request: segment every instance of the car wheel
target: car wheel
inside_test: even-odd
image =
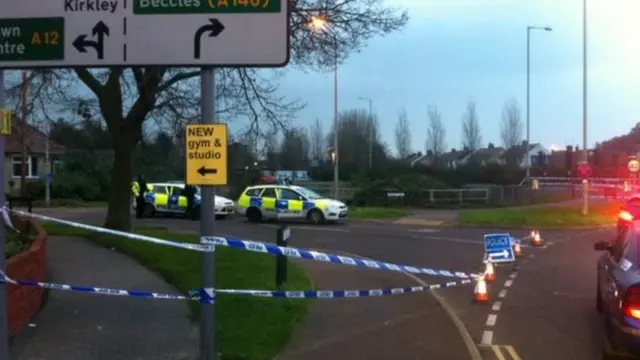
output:
[[[321,211],[317,209],[313,209],[308,213],[307,218],[308,221],[314,224],[319,224],[324,222],[324,215]]]
[[[601,296],[600,285],[598,282],[596,292],[596,308],[598,312],[603,312],[603,307],[604,309],[602,297]]]
[[[218,219],[223,220],[227,218],[227,215],[216,215],[216,219]]]
[[[254,207],[247,209],[246,214],[246,216],[249,222],[258,223],[256,222],[261,222],[263,218],[262,214],[260,210]]]

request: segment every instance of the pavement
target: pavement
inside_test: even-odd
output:
[[[11,344],[10,355],[12,360],[107,360],[122,359],[193,360],[197,357],[199,329],[189,320],[189,310],[185,302],[173,301],[155,301],[125,297],[105,296],[59,291],[49,291],[46,305],[31,323]],[[94,244],[81,238],[51,237],[47,251],[51,281],[70,284],[145,290],[169,293],[178,293],[156,274],[149,271],[128,257]]]
[[[610,230],[554,231],[543,231],[545,246],[540,248],[524,245],[524,257],[516,263],[497,268],[497,280],[489,284],[490,302],[483,304],[473,303],[473,285],[464,285],[437,291],[439,301],[430,293],[391,296],[374,298],[319,300],[313,302],[310,314],[278,359],[461,359],[480,360],[472,355],[477,347],[483,359],[506,360],[536,359],[562,360],[572,358],[583,360],[600,359],[601,334],[595,308],[595,259],[597,255],[592,249],[593,242],[610,236]],[[484,249],[481,236],[492,229],[453,228],[419,225],[352,221],[345,224],[315,226],[302,223],[289,223],[292,230],[290,246],[357,255],[400,264],[468,272],[479,270]],[[421,276],[417,278],[403,274],[299,260],[314,280],[318,289],[359,289],[414,286],[426,283],[440,283],[455,280],[450,278]],[[216,234],[232,235],[252,240],[273,242],[279,223],[251,224],[238,218],[216,221]],[[155,218],[136,221],[137,226],[165,227],[172,231],[198,232],[200,223],[176,218]],[[82,211],[43,210],[39,212],[77,221],[101,223],[105,212],[99,208]],[[517,237],[526,236],[525,230],[512,230],[511,234]],[[88,339],[100,343],[104,340]]]

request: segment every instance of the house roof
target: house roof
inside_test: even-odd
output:
[[[23,138],[27,153],[36,154],[44,154],[46,151],[46,135],[36,128],[31,125],[22,123],[22,122],[14,117],[15,121],[12,122],[12,132],[5,140],[5,153],[22,153]],[[49,143],[49,150],[50,154],[58,155],[64,153],[65,149],[62,145],[50,140]]]
[[[446,161],[454,161],[462,159],[470,153],[470,151],[465,150],[461,150],[459,151],[452,151],[444,153],[439,156],[440,159]]]
[[[493,158],[501,156],[505,149],[501,147],[490,147],[488,148],[484,148],[476,150],[469,156],[469,160],[474,161],[482,162],[483,161],[488,161]]]
[[[541,144],[536,143],[532,143],[527,147],[523,144],[513,146],[503,152],[501,157],[505,159],[515,159],[519,160],[524,158],[525,154]]]

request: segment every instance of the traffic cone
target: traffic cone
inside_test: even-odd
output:
[[[481,277],[478,277],[476,281],[477,281],[474,291],[474,298],[476,302],[487,302],[488,300],[488,295],[486,282],[483,276],[479,276]]]
[[[535,236],[536,232],[535,230],[531,230],[530,235],[530,237],[528,238],[533,239]]]
[[[539,231],[535,231],[535,235],[532,237],[531,241],[532,245],[537,246],[542,246],[543,242],[543,241],[539,233]]]
[[[490,282],[495,280],[496,279],[496,275],[494,269],[493,263],[492,263],[491,259],[487,259],[484,274],[484,278],[486,282]]]
[[[517,257],[518,257],[522,256],[522,252],[520,242],[519,240],[516,240],[513,246],[514,255]]]

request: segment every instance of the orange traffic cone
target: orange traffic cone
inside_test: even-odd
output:
[[[514,255],[517,257],[518,257],[522,256],[522,252],[520,242],[519,240],[516,240],[513,246]]]
[[[539,231],[535,231],[535,235],[531,238],[531,241],[532,245],[537,246],[542,246],[543,242],[543,241],[539,233]]]
[[[488,300],[488,295],[486,282],[483,276],[479,276],[481,277],[478,277],[476,281],[477,281],[474,291],[475,296],[474,298],[476,302],[487,302]]]
[[[486,282],[490,282],[495,280],[496,279],[496,275],[495,273],[493,264],[490,258],[486,261],[485,271],[484,274],[484,278]]]

